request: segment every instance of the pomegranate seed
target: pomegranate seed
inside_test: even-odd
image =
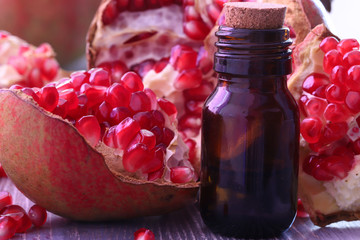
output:
[[[204,102],[202,101],[196,101],[190,100],[185,103],[185,111],[188,113],[193,114],[199,116],[202,114],[202,110]]]
[[[344,161],[344,158],[340,156],[329,156],[325,158],[324,161],[326,163],[325,168],[326,170],[334,176],[335,176],[341,179],[345,178],[348,174],[348,173],[351,169],[351,165],[348,164],[347,161]]]
[[[8,64],[15,68],[16,71],[21,75],[25,75],[26,72],[28,68],[28,64],[26,58],[22,56],[10,56],[8,60]]]
[[[304,218],[310,217],[309,216],[309,215],[306,211],[303,205],[301,200],[299,199],[298,198],[297,207],[297,217]]]
[[[213,24],[215,24],[219,16],[220,16],[221,10],[218,6],[213,4],[210,4],[206,6],[206,9],[209,17]]]
[[[129,11],[142,11],[146,9],[147,8],[146,4],[144,0],[134,0],[130,1],[130,3],[128,7]]]
[[[339,140],[345,136],[348,130],[348,126],[346,122],[340,122],[338,123],[327,123],[324,128],[323,133],[319,141],[319,143],[323,144],[323,146],[331,143],[335,141]]]
[[[111,24],[115,19],[118,13],[117,10],[117,5],[116,1],[110,1],[103,12],[102,19],[103,24],[106,25]]]
[[[89,116],[84,116],[82,117],[76,122],[75,127],[77,128],[81,135],[83,135],[85,138],[90,144],[90,145],[94,147],[100,141],[101,135],[101,129],[98,121],[95,116],[91,115],[87,115]]]
[[[325,85],[323,86],[322,86],[315,90],[315,92],[313,92],[313,95],[320,98],[324,98],[322,99],[326,98],[326,90],[328,86],[329,85]]]
[[[137,121],[143,130],[144,129],[151,129],[153,125],[151,119],[152,121],[152,114],[149,112],[137,112],[133,117],[133,119]]]
[[[159,0],[160,5],[162,6],[166,6],[170,5],[174,3],[174,0]]]
[[[325,94],[328,101],[334,103],[343,103],[346,95],[346,91],[344,88],[334,84],[330,84],[326,89]]]
[[[190,6],[186,6],[184,10],[184,17],[185,21],[196,20],[201,20],[201,18],[200,14],[196,11],[195,6],[194,6],[188,5]]]
[[[325,72],[330,74],[333,68],[334,67],[338,65],[342,65],[342,57],[340,53],[336,50],[331,50],[325,54],[323,61],[323,67]]]
[[[153,232],[148,229],[142,228],[141,228],[135,232],[134,235],[134,240],[155,240],[155,236]]]
[[[156,109],[158,105],[157,102],[157,97],[156,95],[151,89],[147,88],[143,90],[144,92],[148,97],[151,103],[151,109]]]
[[[209,34],[210,30],[210,28],[201,20],[190,20],[192,21],[187,21],[183,23],[183,30],[186,35],[190,38],[194,40],[204,40],[207,35]]]
[[[138,91],[131,94],[130,103],[129,102],[129,107],[134,113],[144,111],[150,111],[151,109],[151,104],[150,100],[147,95],[143,92],[142,91]]]
[[[135,172],[140,169],[141,166],[149,160],[151,156],[150,151],[145,144],[140,143],[136,143],[125,150],[122,161],[123,161],[123,165],[125,170],[129,172]]]
[[[33,98],[36,102],[40,104],[40,99],[39,97],[32,88],[25,88],[27,87],[23,88],[22,89],[21,91],[27,95]]]
[[[205,49],[204,47],[201,47],[198,54],[196,66],[201,70],[203,74],[207,74],[212,69],[213,65],[209,57],[208,53]]]
[[[40,70],[41,70],[42,76],[43,76],[49,81],[53,80],[56,76],[58,72],[59,66],[59,65],[55,59],[51,58],[47,59],[45,59]]]
[[[354,91],[349,91],[346,96],[345,101],[346,106],[354,113],[356,113],[360,111],[360,92]]]
[[[86,72],[82,71],[77,71],[79,72],[73,72],[70,76],[70,80],[72,84],[72,88],[73,88],[77,91],[79,91],[81,86],[85,83],[89,83],[89,76]]]
[[[163,138],[163,130],[157,126],[155,126],[151,129],[151,133],[152,131],[156,137],[156,144],[160,144],[162,142]]]
[[[44,84],[40,70],[36,68],[35,68],[31,70],[28,76],[29,86],[36,87],[42,87]]]
[[[74,89],[67,89],[60,92],[59,93],[59,98],[66,100],[68,103],[67,105],[69,110],[73,110],[77,108],[79,103],[77,94],[75,93]]]
[[[345,85],[345,83],[347,80],[347,74],[348,76],[347,69],[345,67],[341,66],[335,66],[332,70],[331,74],[330,75],[330,80],[333,84],[337,84],[337,85],[341,86]]]
[[[201,70],[197,68],[192,68],[194,69],[189,69],[181,71],[181,72],[177,77],[175,80],[174,85],[174,87],[178,90],[183,90],[191,88],[195,88],[200,86],[202,81],[202,74]]]
[[[176,116],[177,114],[177,110],[175,105],[171,102],[163,98],[158,98],[157,101],[160,107],[168,116],[172,116],[172,115]]]
[[[127,89],[131,92],[133,92],[142,91],[144,88],[142,81],[142,79],[134,72],[127,72],[122,76],[121,81],[126,89]]]
[[[97,68],[90,74],[89,81],[90,84],[98,86],[102,86],[109,87],[111,84],[109,76],[109,74],[107,71],[100,68]]]
[[[8,216],[12,218],[17,222],[17,226],[16,231],[17,233],[21,233],[25,232],[30,228],[32,224],[30,219],[29,217],[23,208],[17,205],[9,205],[0,210],[0,214]]]
[[[163,137],[162,142],[167,146],[169,146],[175,135],[173,131],[168,128],[164,128],[163,131]]]
[[[18,90],[23,89],[23,86],[16,84],[13,85],[9,87],[11,88],[8,89],[13,90]]]
[[[345,85],[350,89],[354,91],[360,91],[360,65],[355,65],[350,68],[347,73],[347,77],[345,80]]]
[[[101,123],[109,119],[110,113],[112,109],[110,105],[106,102],[105,101],[101,103],[97,109],[95,115],[99,123]]]
[[[160,7],[160,4],[158,0],[146,0],[146,2],[149,10],[150,9],[155,9]]]
[[[165,119],[163,115],[160,111],[156,110],[152,110],[151,113],[152,117],[151,118],[151,127],[156,125],[157,126],[161,128],[164,127],[165,123]]]
[[[146,60],[132,67],[132,71],[136,72],[141,78],[144,78],[147,73],[154,68],[155,62],[155,60],[151,59],[147,60]]]
[[[5,216],[0,218],[0,240],[6,240],[11,238],[15,235],[18,223],[13,218],[8,216]]]
[[[150,131],[145,129],[141,129],[137,135],[134,138],[131,142],[130,145],[135,145],[133,144],[140,143],[145,144],[149,150],[153,149],[155,147],[156,143],[156,136]]]
[[[141,129],[139,123],[133,119],[129,117],[127,117],[117,125],[114,136],[114,140],[115,146],[119,147],[117,148],[125,149],[130,142],[136,135],[140,130]]]
[[[79,104],[77,109],[69,111],[68,113],[69,117],[73,118],[74,119],[78,119],[83,116],[86,115],[87,115],[88,109],[88,105],[87,107],[88,100],[85,94],[81,94],[78,96],[78,100]]]
[[[309,100],[307,96],[305,95],[301,95],[303,96],[300,96],[298,103],[299,108],[304,115],[307,116],[307,113],[305,109],[305,106],[308,100]]]
[[[189,161],[193,164],[195,163],[196,157],[196,142],[194,140],[190,139],[186,139],[185,142],[186,146],[187,145],[189,149]]]
[[[54,87],[48,86],[46,86],[40,89],[39,105],[45,109],[46,110],[51,112],[52,111],[55,109],[58,103],[59,98],[59,94],[56,88]]]
[[[106,92],[106,96],[105,101],[109,103],[113,108],[118,107],[128,107],[130,100],[131,93],[123,86],[118,83],[114,83],[108,88]]]
[[[354,142],[353,143],[353,147],[354,151],[356,154],[360,154],[360,138],[358,139]]]
[[[302,86],[303,90],[311,94],[312,94],[319,88],[329,83],[329,81],[328,77],[322,74],[315,73],[310,75],[304,80],[304,81]]]
[[[117,7],[119,12],[123,11],[128,9],[129,3],[130,0],[119,0],[115,1],[117,2]]]
[[[315,117],[308,117],[310,118],[306,118],[301,122],[300,129],[301,134],[305,140],[309,143],[314,143],[318,142],[321,136],[321,135],[323,124],[320,119],[319,119]]]
[[[5,191],[1,191],[0,194],[0,210],[7,206],[12,204],[12,197],[9,192]]]
[[[191,69],[196,67],[196,62],[198,54],[192,48],[185,45],[175,45],[171,50],[171,56],[169,62],[174,68],[176,70],[180,71],[188,69]]]
[[[335,177],[326,171],[324,170],[325,166],[324,160],[317,156],[314,156],[310,155],[303,163],[303,171],[312,176],[316,179],[320,181],[329,181],[333,179]]]
[[[211,94],[213,87],[211,84],[212,83],[207,83],[203,82],[199,87],[191,89],[188,89],[183,92],[184,96],[186,100],[190,100],[205,101],[206,98]]]
[[[51,112],[63,118],[65,118],[67,116],[69,109],[68,105],[68,101],[67,101],[63,99],[59,99],[57,107]]]
[[[30,219],[34,226],[38,227],[42,226],[46,222],[47,216],[47,214],[46,209],[45,209],[38,205],[33,205],[29,210],[28,215]]]
[[[119,124],[122,121],[126,118],[131,116],[131,113],[129,109],[125,107],[115,107],[117,108],[113,108],[109,114],[109,122],[113,125]]]
[[[188,167],[182,166],[184,167],[174,167],[170,169],[170,178],[171,182],[176,183],[186,183],[192,181],[194,177],[194,173],[193,170]]]
[[[333,122],[343,122],[347,120],[350,116],[350,114],[348,110],[341,104],[333,103],[329,103],[324,112],[324,116],[326,120]]]
[[[70,79],[66,78],[64,78],[60,80],[56,85],[56,89],[59,91],[63,91],[68,89],[72,89],[73,87],[73,85]]]
[[[103,86],[93,86],[87,83],[86,83],[81,86],[80,93],[85,93],[85,94],[87,98],[87,104],[88,108],[90,108],[104,101],[105,99],[107,88]]]
[[[162,166],[162,168],[154,172],[152,172],[148,174],[148,179],[146,180],[150,181],[154,181],[161,178],[162,177],[164,172],[164,168]]]
[[[345,54],[343,58],[343,65],[348,68],[355,65],[360,65],[360,52],[358,50],[354,50]]]
[[[98,67],[100,67],[104,69],[110,73],[111,81],[111,83],[119,83],[121,79],[121,78],[128,70],[128,69],[125,64],[121,61],[116,61],[112,62],[105,62],[99,65]]]
[[[327,53],[329,51],[337,48],[337,45],[339,42],[336,38],[332,37],[327,37],[325,38],[321,41],[320,46],[319,46],[321,50],[325,53]]]
[[[309,117],[310,116],[322,117],[322,116],[327,105],[327,101],[321,98],[316,97],[312,97],[314,98],[309,99],[305,105],[305,109]]]
[[[337,50],[343,55],[347,54],[346,53],[355,49],[359,49],[359,44],[357,40],[355,39],[342,39],[337,45]]]
[[[103,140],[104,144],[108,146],[113,148],[117,148],[117,146],[114,140],[115,138],[115,134],[116,126],[112,126],[114,127],[110,127],[106,133],[104,135]]]
[[[148,173],[155,172],[163,168],[164,155],[164,151],[161,148],[157,147],[154,152],[153,150],[151,156],[146,163],[145,161],[141,167],[141,172],[144,173]]]
[[[160,73],[168,64],[169,62],[169,58],[164,58],[162,59],[155,64],[153,69],[156,73]]]
[[[223,5],[229,1],[230,0],[215,0],[215,2],[219,7],[223,8]]]

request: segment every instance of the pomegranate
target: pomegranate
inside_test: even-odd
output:
[[[153,91],[144,87],[140,77],[134,72],[126,72],[118,82],[111,83],[111,74],[103,69],[98,68],[72,73],[70,77],[48,84],[41,88],[15,87],[9,90],[1,90],[0,95],[1,126],[3,130],[0,134],[1,142],[0,160],[8,175],[22,192],[33,201],[50,211],[62,216],[74,219],[87,221],[119,219],[139,216],[161,214],[178,208],[192,201],[197,190],[197,174],[188,158],[188,148],[179,135],[176,126],[177,122],[175,105],[164,99],[158,99]],[[38,134],[31,133],[35,128]],[[26,185],[22,179],[27,178]]]
[[[134,235],[134,240],[155,240],[155,236],[153,232],[150,230],[145,228],[141,228],[135,232]]]
[[[289,88],[299,105],[301,116],[300,132],[302,137],[301,144],[299,183],[299,194],[305,209],[309,214],[312,221],[319,226],[324,226],[330,223],[342,220],[353,220],[358,219],[357,214],[359,207],[357,203],[360,198],[356,193],[359,184],[356,180],[358,174],[359,144],[359,105],[360,95],[358,85],[358,69],[360,62],[359,42],[354,39],[346,39],[340,40],[335,36],[323,25],[318,25],[308,35],[302,43],[297,46],[294,51],[294,62],[296,66],[296,70],[290,78],[288,84]]]

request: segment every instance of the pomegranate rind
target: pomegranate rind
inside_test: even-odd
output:
[[[143,216],[163,214],[180,208],[194,201],[198,187],[198,183],[177,184],[162,182],[149,182],[136,179],[113,171],[106,164],[106,158],[109,154],[110,148],[106,148],[104,155],[89,145],[83,136],[68,122],[42,109],[29,97],[19,91],[5,90],[0,90],[0,109],[2,113],[0,119],[0,162],[10,178],[18,188],[22,192],[31,200],[49,211],[61,216],[75,220],[92,221],[123,219]]]

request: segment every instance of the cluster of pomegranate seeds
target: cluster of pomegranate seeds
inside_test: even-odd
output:
[[[134,234],[134,240],[155,240],[155,236],[153,232],[150,230],[145,228],[141,228],[137,230]]]
[[[41,107],[70,121],[94,148],[101,141],[109,147],[117,149],[122,158],[122,164],[125,170],[131,173],[139,172],[147,176],[148,180],[155,180],[163,176],[166,150],[174,139],[175,133],[169,127],[176,118],[177,112],[175,105],[164,99],[158,99],[152,89],[144,89],[142,79],[134,72],[126,72],[117,82],[111,83],[113,79],[105,69],[95,67],[87,72],[83,71],[73,72],[70,77],[62,79],[55,83],[49,84],[41,88],[22,88],[18,86],[12,86],[11,89],[19,89],[34,99]],[[177,166],[187,169],[179,173],[187,176],[175,177],[174,182],[170,176],[170,180],[175,183],[182,183],[191,181],[194,176],[193,170],[179,162],[179,165],[169,166],[170,171],[178,172]]]
[[[47,213],[45,209],[37,205],[33,205],[30,209],[28,214],[24,209],[18,205],[12,205],[12,196],[7,191],[2,191],[0,194],[0,240],[4,240],[12,238],[16,233],[25,233],[33,224],[36,228],[42,226],[46,221],[47,217]]]
[[[313,73],[305,79],[302,86],[304,94],[300,97],[299,104],[301,110],[305,117],[301,123],[300,129],[302,136],[308,143],[313,153],[304,161],[303,170],[318,180],[327,181],[337,178],[342,179],[346,177],[352,168],[354,161],[354,155],[360,153],[360,130],[359,126],[360,120],[359,116],[360,108],[360,54],[358,41],[354,39],[346,39],[339,41],[333,37],[327,37],[320,44],[320,48],[325,54],[323,61],[323,66],[324,70],[328,75]]]

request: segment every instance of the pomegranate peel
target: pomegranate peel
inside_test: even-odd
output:
[[[121,219],[141,216],[162,214],[179,208],[193,201],[198,187],[198,183],[176,184],[160,180],[150,182],[135,178],[129,174],[114,169],[114,163],[118,161],[120,156],[114,154],[115,149],[99,144],[94,149],[72,124],[58,116],[50,113],[39,107],[30,97],[18,90],[0,90],[0,109],[2,113],[0,121],[1,130],[0,137],[1,141],[0,146],[2,150],[0,154],[0,160],[8,175],[14,183],[28,198],[52,212],[61,216],[77,220],[90,221]],[[39,130],[34,135],[34,129]]]

